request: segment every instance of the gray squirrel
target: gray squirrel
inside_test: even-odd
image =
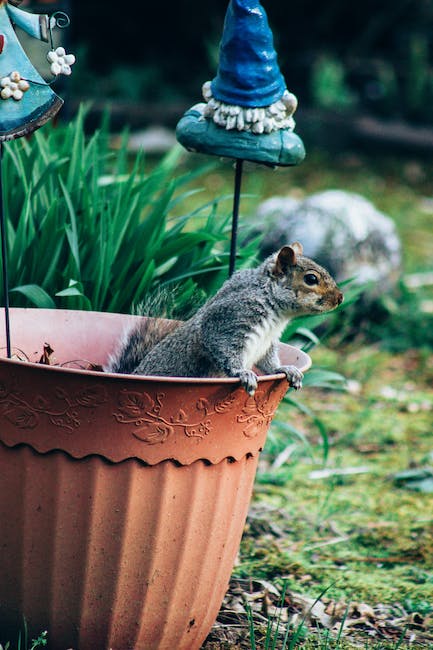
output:
[[[293,388],[301,389],[303,376],[298,368],[281,364],[278,352],[279,337],[292,317],[320,313],[336,308],[343,301],[343,295],[328,272],[309,258],[302,256],[303,249],[299,241],[283,247],[254,269],[244,269],[234,273],[210,299],[188,321],[144,320],[127,335],[105,368],[107,372],[159,376],[196,377],[237,377],[248,394],[253,395],[257,387],[257,376],[253,367],[265,374],[284,373]]]

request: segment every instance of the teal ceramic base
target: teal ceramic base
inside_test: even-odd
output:
[[[217,126],[212,120],[204,118],[199,105],[188,110],[179,121],[176,130],[176,137],[180,144],[190,151],[231,158],[251,161],[271,166],[292,166],[300,163],[305,157],[305,150],[302,140],[292,131],[285,129],[266,134],[254,134],[250,132],[233,130],[227,130]]]

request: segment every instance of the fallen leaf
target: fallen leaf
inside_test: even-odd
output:
[[[49,343],[44,343],[43,349],[43,353],[40,358],[38,363],[44,365],[52,365],[51,362],[51,358],[54,352]]]

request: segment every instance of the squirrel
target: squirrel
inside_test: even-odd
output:
[[[343,300],[343,295],[328,271],[303,255],[303,247],[298,241],[282,248],[270,256],[258,268],[238,270],[221,287],[188,321],[168,321],[161,319],[145,319],[127,335],[117,352],[111,357],[105,369],[109,372],[145,375],[188,377],[237,377],[248,394],[253,395],[257,387],[257,376],[253,367],[265,374],[284,373],[292,388],[301,389],[303,376],[298,368],[281,364],[278,352],[279,338],[290,319],[296,316],[321,313],[336,308]]]

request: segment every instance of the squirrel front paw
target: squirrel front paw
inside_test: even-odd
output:
[[[257,380],[257,375],[251,370],[242,370],[237,373],[237,376],[240,380],[242,386],[250,396],[253,396],[257,388],[258,383]]]
[[[293,366],[283,366],[276,369],[274,373],[281,373],[281,372],[285,374],[287,379],[290,384],[295,390],[299,390],[302,386],[303,374],[297,367]]]

